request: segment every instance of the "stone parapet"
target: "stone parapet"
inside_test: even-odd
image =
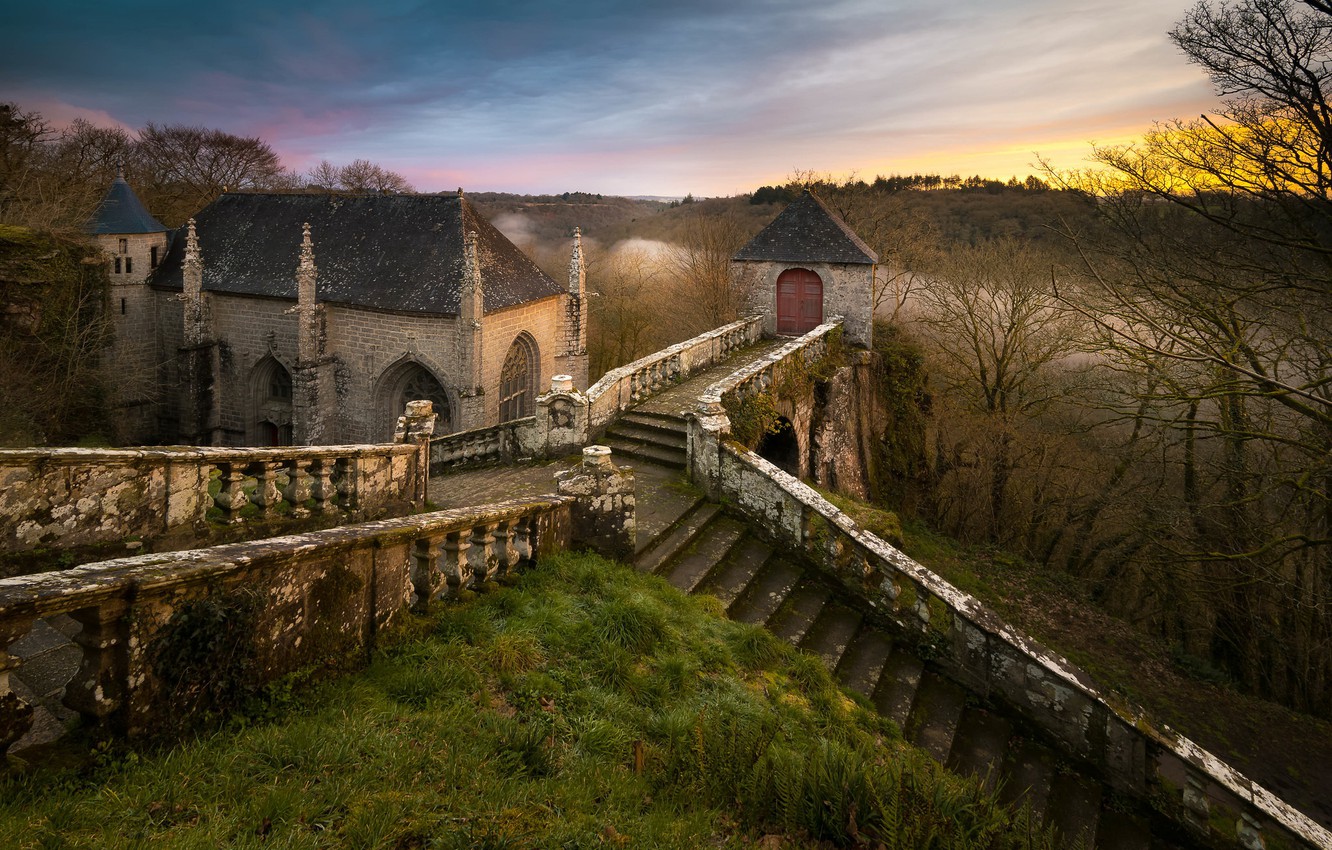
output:
[[[356,519],[409,510],[423,504],[426,470],[419,461],[419,446],[409,444],[229,449],[202,447],[141,448],[114,450],[68,448],[0,450],[0,552],[19,552],[37,547],[60,548],[111,543],[133,538],[145,542],[175,534],[188,535],[202,531],[211,519],[232,525],[251,519],[301,518],[312,513],[341,513]]]
[[[38,620],[67,615],[84,627],[74,640],[82,656],[77,671],[66,687],[64,702],[97,730],[143,734],[196,707],[187,703],[199,694],[179,685],[197,671],[177,669],[182,656],[162,649],[183,636],[226,656],[227,664],[243,658],[241,687],[250,690],[286,674],[338,659],[363,658],[379,631],[394,624],[408,606],[422,609],[441,596],[460,595],[500,578],[546,554],[570,546],[570,497],[547,496],[346,526],[312,533],[202,549],[112,560],[58,572],[0,580],[0,743],[6,747],[26,731],[33,708],[13,690],[11,677],[22,674],[22,661],[8,651]],[[216,618],[198,618],[197,605],[209,605],[218,618],[241,617],[243,628],[221,628],[217,635],[189,633]],[[184,658],[204,668],[224,661],[197,649]],[[225,636],[236,646],[216,644]]]

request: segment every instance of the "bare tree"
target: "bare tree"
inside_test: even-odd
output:
[[[364,159],[357,159],[345,166],[337,166],[325,159],[307,172],[308,182],[329,190],[364,193],[369,192],[409,192],[414,191],[408,180],[400,174]]]
[[[672,246],[669,258],[674,278],[672,283],[678,297],[674,314],[683,326],[672,335],[682,338],[734,321],[741,313],[749,295],[731,275],[731,259],[744,244],[749,235],[729,208],[713,208],[701,203],[694,203],[687,215],[680,242]]]
[[[150,122],[140,133],[136,150],[148,182],[138,188],[146,203],[168,226],[177,225],[225,191],[269,188],[288,182],[280,159],[270,146],[259,137],[241,137],[220,130],[184,125],[157,125]]]

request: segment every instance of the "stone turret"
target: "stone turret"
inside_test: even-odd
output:
[[[128,443],[150,442],[157,437],[157,418],[153,406],[160,393],[157,371],[160,359],[156,346],[158,331],[154,295],[146,280],[166,254],[169,234],[166,227],[149,213],[119,171],[92,218],[88,222],[85,229],[103,253],[110,284],[108,317],[115,333],[105,361],[109,370],[107,384],[112,390],[110,413],[117,441]]]
[[[581,242],[581,228],[575,228],[569,268],[568,290],[563,332],[564,350],[559,359],[559,371],[571,376],[577,386],[586,388],[588,377],[586,272]]]

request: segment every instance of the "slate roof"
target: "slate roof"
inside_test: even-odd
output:
[[[88,232],[92,234],[138,234],[165,232],[169,230],[153,217],[142,204],[123,176],[118,175],[87,225]]]
[[[785,209],[734,256],[735,260],[869,264],[878,263],[878,255],[862,241],[842,219],[807,189],[802,195],[787,205]]]
[[[295,299],[298,291],[295,276],[304,222],[311,224],[319,301],[398,311],[457,315],[460,306],[464,232],[476,231],[486,312],[557,295],[565,290],[537,266],[459,195],[376,195],[225,193],[194,217],[203,265],[204,290]],[[158,287],[182,289],[185,228],[176,231],[166,255],[150,282]]]

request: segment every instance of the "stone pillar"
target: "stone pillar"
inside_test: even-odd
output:
[[[407,401],[404,415],[399,417],[394,436],[394,443],[414,443],[418,449],[414,466],[414,483],[411,490],[413,503],[419,507],[424,505],[428,494],[429,469],[430,465],[430,441],[435,429],[437,417],[433,409],[433,402],[426,400]]]
[[[588,381],[588,358],[586,337],[587,325],[586,275],[581,244],[581,229],[575,228],[569,270],[568,294],[564,319],[564,351],[558,358],[560,370],[571,376],[578,385],[586,386]]]
[[[611,463],[611,449],[604,446],[590,446],[583,449],[582,465],[556,474],[558,493],[577,497],[571,511],[573,542],[589,548],[606,557],[629,562],[635,553],[636,531],[634,473],[630,467],[617,468]]]
[[[687,469],[691,482],[717,501],[723,497],[721,477],[721,444],[730,434],[730,421],[722,404],[720,396],[700,396],[696,410],[687,412]]]
[[[183,327],[183,339],[186,347],[198,346],[211,338],[208,311],[202,288],[202,265],[200,248],[196,231],[195,219],[190,218],[187,225],[187,234],[184,259],[182,264],[183,284],[182,300],[184,304]]]
[[[590,408],[588,399],[575,389],[572,376],[563,374],[553,376],[550,391],[536,398],[536,419],[538,431],[538,443],[542,452],[549,456],[563,454],[583,445],[587,441]]]
[[[457,334],[458,362],[460,366],[460,429],[471,429],[486,426],[485,393],[483,374],[483,336],[484,292],[478,253],[478,235],[474,230],[464,234],[464,263]],[[459,189],[460,203],[462,197]]]

